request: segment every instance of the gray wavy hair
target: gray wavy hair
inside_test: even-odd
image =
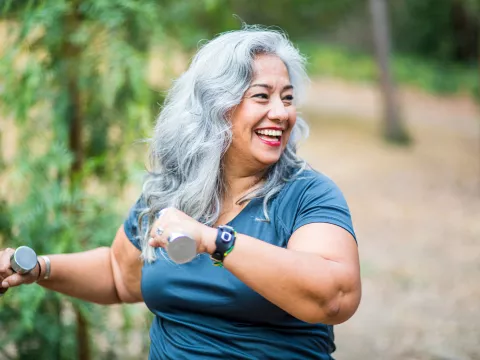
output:
[[[244,26],[241,30],[226,32],[201,46],[188,69],[171,87],[157,120],[150,150],[150,171],[143,185],[143,195],[146,205],[140,216],[140,224],[145,223],[144,217],[149,218],[141,240],[142,258],[150,262],[156,259],[155,251],[148,243],[149,233],[158,211],[166,207],[175,207],[197,220],[212,226],[219,218],[225,187],[222,170],[222,159],[232,140],[231,126],[227,113],[240,103],[253,78],[253,65],[256,54],[270,54],[278,56],[286,65],[295,93],[295,103],[303,95],[305,83],[308,79],[305,69],[305,59],[282,32],[255,26]],[[239,203],[256,198],[263,198],[264,221],[270,221],[268,213],[268,202],[281,190],[285,183],[299,175],[308,165],[295,154],[298,141],[308,136],[308,124],[299,116],[293,129],[288,143],[279,161],[268,169],[263,186],[241,198]]]

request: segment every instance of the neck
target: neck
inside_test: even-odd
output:
[[[259,171],[236,169],[225,164],[224,171],[224,178],[226,183],[227,189],[226,197],[234,202],[238,201],[242,197],[246,194],[251,191],[260,183],[261,183],[266,171],[265,168]]]

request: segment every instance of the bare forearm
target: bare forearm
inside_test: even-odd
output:
[[[339,323],[344,321],[351,316],[351,312],[345,306],[342,310],[342,303],[349,294],[343,281],[345,274],[339,267],[342,265],[323,258],[319,255],[280,248],[245,235],[239,234],[234,250],[226,258],[224,262],[225,267],[246,284],[270,301],[297,318],[308,322]]]
[[[51,262],[51,274],[49,280],[39,281],[38,283],[45,288],[84,300],[101,304],[111,304],[120,302],[115,285],[111,263],[110,248],[105,247],[79,253],[69,254],[49,255]],[[45,265],[42,261],[42,278],[45,271]]]

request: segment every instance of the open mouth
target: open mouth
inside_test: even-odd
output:
[[[273,146],[279,146],[281,143],[281,139],[283,131],[282,130],[266,129],[258,129],[260,130],[255,130],[256,135],[258,136],[261,141],[268,145]]]

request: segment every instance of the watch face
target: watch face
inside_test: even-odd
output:
[[[222,231],[221,232],[220,238],[224,243],[228,243],[232,241],[234,237],[235,231],[233,228],[227,225],[223,225],[218,227],[218,229]]]
[[[224,243],[228,243],[228,242],[232,241],[233,237],[233,235],[227,232],[223,231],[221,235],[221,239]]]

